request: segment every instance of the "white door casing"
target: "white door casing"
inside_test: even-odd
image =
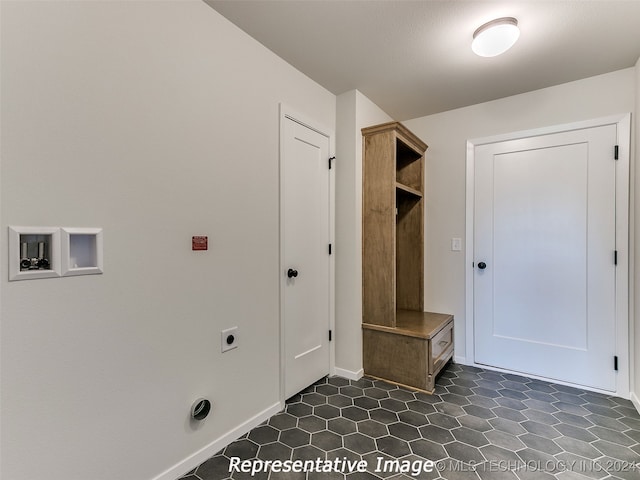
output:
[[[467,182],[467,363],[521,373],[536,377],[626,396],[629,390],[628,333],[628,295],[627,272],[629,115],[471,141],[468,145]],[[614,160],[614,145],[619,145],[618,160]],[[618,356],[618,372],[614,371],[614,356]],[[478,269],[478,262],[486,263],[486,269]],[[613,265],[616,250],[618,265]]]
[[[329,331],[333,329],[333,257],[328,248],[333,242],[333,176],[328,163],[331,153],[331,136],[299,120],[299,116],[286,113],[284,106],[281,115],[281,157],[280,162],[281,242],[280,280],[281,292],[281,318],[282,400],[288,398],[329,373],[332,368],[333,349],[329,339]]]

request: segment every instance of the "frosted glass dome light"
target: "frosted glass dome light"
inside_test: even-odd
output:
[[[516,19],[512,17],[505,17],[493,20],[479,27],[473,34],[472,50],[478,55],[484,57],[493,57],[503,53],[513,46],[518,39],[520,34]]]

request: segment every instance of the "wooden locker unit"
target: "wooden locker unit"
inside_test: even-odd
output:
[[[427,145],[399,122],[391,122],[363,129],[363,361],[365,374],[432,393],[436,375],[453,354],[453,316],[423,312],[424,274],[424,207],[423,203],[424,157]]]

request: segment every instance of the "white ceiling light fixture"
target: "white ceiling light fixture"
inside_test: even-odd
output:
[[[473,34],[472,50],[478,55],[484,57],[493,57],[503,53],[513,46],[518,39],[520,34],[517,19],[510,17],[502,17],[486,23],[479,27]]]

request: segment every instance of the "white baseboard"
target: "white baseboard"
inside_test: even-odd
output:
[[[634,392],[631,392],[630,395],[630,399],[632,402],[637,411],[640,413],[640,400]]]
[[[154,478],[153,480],[174,480],[185,474],[216,454],[220,450],[283,409],[283,405],[279,402],[264,410],[232,430],[226,433],[201,449]]]
[[[363,377],[364,371],[362,368],[357,371],[352,371],[336,367],[334,370],[334,374],[341,377],[352,380],[356,381]]]
[[[467,365],[466,357],[458,356],[454,356],[454,363],[463,365]]]

